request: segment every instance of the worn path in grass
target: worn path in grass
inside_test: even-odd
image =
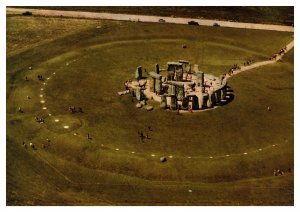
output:
[[[222,21],[203,19],[178,18],[172,17],[151,16],[145,15],[134,15],[124,14],[102,13],[89,12],[67,11],[55,10],[51,10],[29,9],[35,15],[47,16],[62,17],[82,18],[99,19],[104,19],[126,21],[151,22],[158,22],[159,19],[163,18],[166,23],[181,24],[188,24],[188,22],[192,20],[197,22],[201,25],[206,26],[213,26],[217,22],[220,26],[224,27],[239,28],[249,29],[270,30],[279,31],[294,32],[294,28],[290,26],[286,26],[265,24],[244,23],[238,22]],[[7,8],[7,14],[19,14],[27,10],[26,9],[12,8]]]
[[[277,56],[276,60],[270,60],[258,62],[252,64],[248,66],[241,67],[241,69],[237,71],[234,71],[233,75],[231,76],[233,76],[242,72],[252,69],[267,65],[272,64],[276,62],[281,60],[284,55],[285,54]],[[288,45],[287,43],[286,49],[286,53],[291,50],[294,46],[294,41],[291,41]]]

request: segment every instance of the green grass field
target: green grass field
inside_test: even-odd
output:
[[[123,90],[123,81],[134,77],[135,68],[140,65],[150,71],[154,70],[156,62],[164,68],[167,62],[182,59],[198,64],[202,71],[218,76],[228,71],[233,64],[241,64],[252,57],[255,61],[265,60],[294,39],[291,33],[267,31],[181,25],[51,18],[14,16],[7,18],[7,194],[7,205],[293,205],[294,192],[293,188],[293,140],[294,52],[290,52],[279,63],[247,71],[231,78],[228,82],[234,94],[234,101],[214,110],[179,116],[175,113],[159,110],[157,102],[148,102],[156,108],[150,112],[143,109],[137,109],[129,96],[118,96],[117,92]],[[83,107],[84,113],[70,114],[67,108],[71,105]],[[272,171],[277,168],[284,170],[291,168],[292,173],[274,177]],[[144,143],[140,142],[137,130],[149,133],[150,138]],[[37,150],[22,147],[22,141],[35,143]],[[39,74],[50,78],[44,86],[37,78]],[[35,116],[45,117],[45,124],[40,124],[33,120]],[[160,156],[173,156],[165,163],[158,162]],[[48,137],[51,141],[50,145],[42,149]],[[25,113],[18,113],[18,106],[23,109]],[[86,138],[87,132],[92,136],[91,141]],[[266,111],[269,104],[273,110]],[[183,49],[181,44],[186,44],[187,48]],[[151,132],[147,130],[148,125],[152,128]],[[29,81],[24,80],[27,75]]]

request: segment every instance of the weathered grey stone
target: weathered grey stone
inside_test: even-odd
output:
[[[160,94],[162,85],[162,83],[161,79],[156,79],[155,86],[155,91],[159,94]]]
[[[161,109],[166,109],[167,107],[167,100],[165,95],[161,95],[161,99],[160,106]]]
[[[221,90],[221,100],[226,100],[226,86],[224,86]]]
[[[176,110],[177,108],[177,103],[176,96],[171,96],[170,106],[171,110]]]
[[[160,74],[159,65],[160,64],[156,64],[155,67],[156,73],[159,74]]]
[[[146,101],[147,100],[143,100],[139,102],[141,103],[140,104],[143,106],[147,104]]]
[[[174,80],[175,73],[176,71],[176,81],[181,80],[182,80],[183,76],[183,68],[182,63],[176,62],[169,62],[167,63],[168,67],[167,72],[168,70],[168,80]]]
[[[207,107],[210,108],[212,107],[212,104],[211,99],[208,99],[207,102]]]
[[[153,110],[153,106],[152,106],[149,105],[144,108],[148,111],[149,111]]]
[[[137,103],[136,106],[137,108],[141,108],[143,106],[139,103]]]
[[[176,92],[176,96],[177,100],[182,101],[185,96],[184,90],[184,86],[183,85],[181,86],[176,86],[176,90],[175,88]]]
[[[135,94],[136,98],[138,101],[142,100],[142,95],[141,88],[140,87],[136,87],[135,90]]]
[[[198,64],[194,64],[193,72],[195,73],[199,72],[199,65]]]
[[[204,73],[200,71],[198,71],[197,73],[196,71],[197,82],[197,86],[202,87],[204,84]]]
[[[175,95],[176,93],[176,86],[175,85],[171,85],[170,83],[168,90],[168,94],[171,95]]]
[[[175,70],[177,71],[175,72],[176,74],[176,81],[183,81],[183,70],[184,69],[180,68]]]
[[[184,110],[188,110],[189,108],[189,98],[188,97],[184,97],[182,101],[182,109]]]
[[[142,67],[140,66],[138,67],[137,67],[135,75],[135,78],[138,80],[142,78]]]
[[[192,96],[192,109],[195,110],[199,110],[199,100],[197,96]]]
[[[218,89],[216,92],[216,101],[217,103],[221,102],[221,89]]]
[[[167,160],[167,158],[165,157],[160,157],[160,162],[166,162]]]
[[[199,109],[202,109],[203,107],[203,96],[202,92],[200,92],[197,94],[198,100]]]

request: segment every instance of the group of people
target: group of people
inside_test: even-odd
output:
[[[273,175],[276,176],[284,175],[286,173],[278,168],[273,171]],[[285,172],[289,173],[291,173],[291,168],[290,168]]]
[[[19,113],[23,113],[24,111],[20,108],[22,107],[18,107],[18,111]]]
[[[29,145],[32,149],[36,149],[34,144],[31,142],[30,141]],[[27,149],[27,145],[23,140],[22,144],[25,149]]]
[[[252,65],[251,64],[255,61],[252,59],[247,60],[245,63],[244,61],[244,66]]]
[[[45,143],[42,144],[42,148],[44,149],[48,147],[49,145],[50,147],[50,144],[51,140],[47,138],[46,141],[47,141],[45,145]],[[37,150],[35,146],[31,141],[29,144],[29,145],[32,149]],[[27,149],[27,145],[25,141],[24,142],[23,140],[22,145],[25,149]]]
[[[44,80],[43,76],[41,75],[39,75],[37,76],[38,80]]]
[[[88,140],[92,140],[92,138],[88,132],[87,137]]]
[[[36,122],[40,123],[44,123],[45,122],[43,118],[40,118],[36,116],[35,118]]]
[[[277,57],[282,55],[287,52],[287,48],[285,45],[285,47],[279,50],[279,52],[278,52],[268,59],[273,60],[277,60]]]
[[[233,75],[234,71],[239,70],[241,69],[239,65],[238,64],[234,64],[232,68],[230,68],[230,70],[228,72],[229,76]]]
[[[140,137],[140,141],[144,143],[145,142],[144,139],[151,139],[148,134],[147,132],[146,135],[142,132],[144,131],[138,131],[138,136]],[[152,131],[152,130],[151,126],[148,126],[148,130],[151,131]]]
[[[83,111],[81,107],[76,108],[75,106],[69,106],[69,110],[72,114],[78,112],[83,113]]]

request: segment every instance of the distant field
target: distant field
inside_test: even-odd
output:
[[[137,109],[129,96],[118,96],[117,92],[123,90],[123,81],[134,77],[135,68],[140,65],[148,71],[154,70],[155,62],[166,68],[166,62],[185,59],[198,64],[202,71],[218,76],[228,71],[233,64],[241,64],[250,58],[256,61],[265,60],[293,39],[292,33],[267,31],[165,24],[142,23],[14,16],[7,19],[7,205],[293,205],[293,121],[294,71],[293,50],[281,62],[242,73],[230,79],[228,83],[234,93],[234,100],[229,104],[211,111],[179,116],[175,113],[159,110],[156,102],[148,102],[156,108],[150,113],[143,109]],[[140,142],[137,133],[138,129],[147,132],[151,138],[144,143]],[[70,114],[68,110],[69,105],[83,106],[84,113]],[[286,170],[291,168],[292,172],[278,177],[272,176],[275,168]],[[23,148],[22,141],[32,142],[37,146],[37,150]],[[39,74],[51,78],[44,85],[36,79]],[[45,124],[39,124],[33,120],[35,116],[45,116]],[[42,145],[46,143],[46,138],[51,138],[51,145],[43,150]],[[159,162],[159,156],[168,156],[168,161],[164,164]],[[19,105],[25,111],[21,114],[16,111]],[[88,132],[93,140],[85,139]],[[265,110],[269,104],[273,111]],[[154,131],[146,131],[149,125]],[[183,49],[181,44],[186,44],[187,48]],[[28,94],[32,99],[25,99]],[[34,70],[28,71],[30,65]],[[24,80],[27,75],[29,82]],[[45,104],[39,102],[43,99]]]
[[[291,25],[294,21],[294,8],[285,6],[269,7],[240,7],[234,6],[222,7],[209,7],[205,6],[199,7],[183,7],[177,6],[155,7],[151,6],[145,7],[146,6],[134,7],[125,6],[121,7],[96,7],[78,6],[72,7],[55,6],[51,7],[44,7],[45,9],[64,10],[79,11],[102,12],[116,13],[137,14],[149,15],[170,16],[185,17],[196,18],[200,17],[208,19],[229,20],[234,21],[256,23],[281,24],[287,25]],[[25,7],[28,8],[44,8],[42,7]]]

